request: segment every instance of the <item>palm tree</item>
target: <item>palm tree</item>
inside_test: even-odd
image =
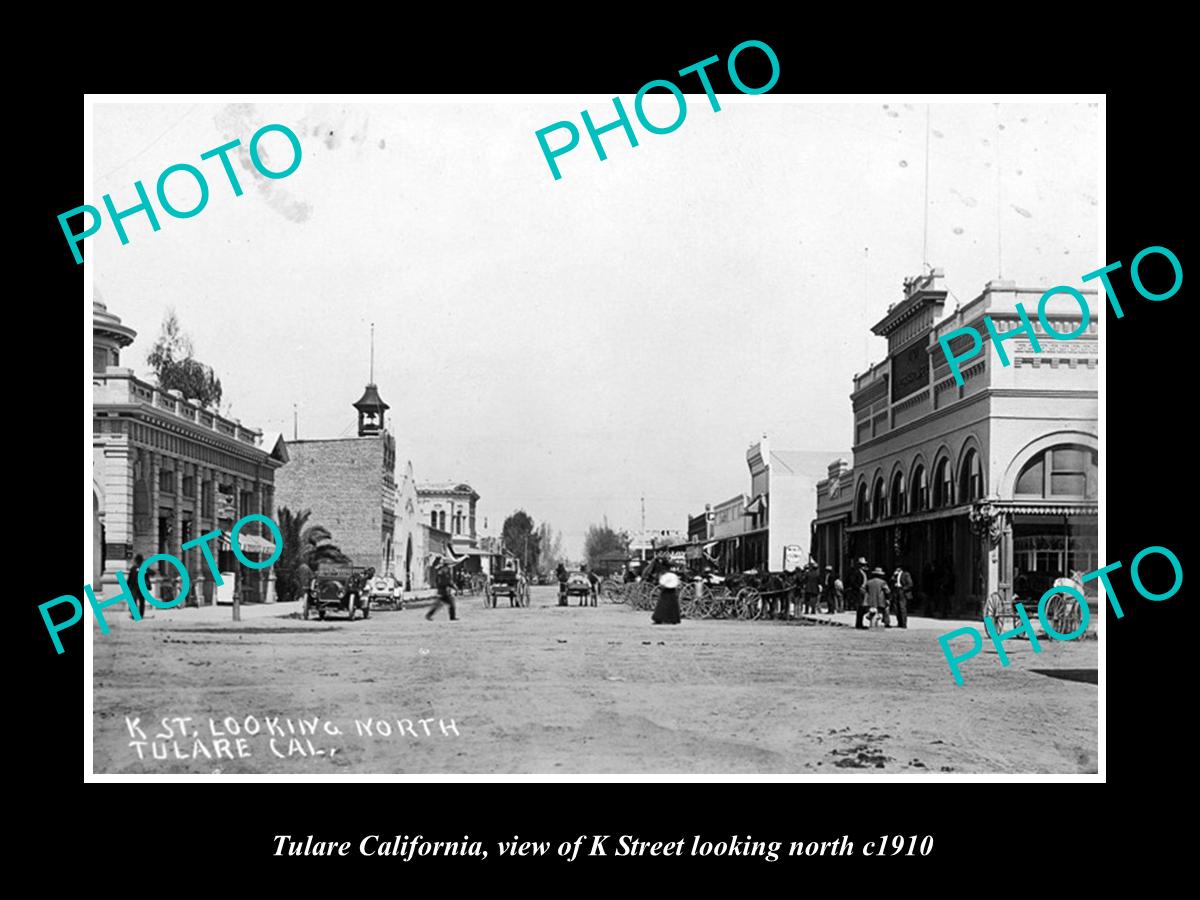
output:
[[[332,541],[332,533],[322,525],[307,525],[312,511],[305,509],[296,514],[286,507],[281,507],[278,512],[278,523],[284,544],[281,555],[275,566],[277,596],[282,603],[295,600],[296,590],[295,574],[302,562],[315,571],[321,562],[346,564],[351,561]]]

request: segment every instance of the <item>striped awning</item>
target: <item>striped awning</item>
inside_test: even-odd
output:
[[[277,549],[274,542],[265,538],[242,531],[238,537],[239,548],[243,552],[269,555],[273,555]],[[230,533],[222,531],[220,541],[223,548],[232,548],[232,542]]]

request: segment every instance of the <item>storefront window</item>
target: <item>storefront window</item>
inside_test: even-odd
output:
[[[863,522],[869,520],[869,514],[867,492],[865,484],[861,484],[858,490],[855,507],[855,515],[856,521]]]

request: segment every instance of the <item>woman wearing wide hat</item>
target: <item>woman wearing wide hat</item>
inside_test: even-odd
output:
[[[681,619],[680,608],[678,598],[678,591],[680,584],[679,576],[672,571],[668,570],[659,579],[659,585],[660,589],[658,602],[652,616],[652,623],[657,624],[679,624]]]

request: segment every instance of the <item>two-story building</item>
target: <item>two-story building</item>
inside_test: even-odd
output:
[[[1024,570],[1037,594],[1057,576],[1098,566],[1097,314],[1094,289],[1083,290],[1091,322],[1078,338],[1068,341],[1043,329],[1035,313],[1045,288],[1021,288],[1010,282],[990,281],[978,297],[941,319],[946,296],[940,269],[904,282],[904,295],[871,330],[889,340],[888,358],[856,377],[851,397],[854,427],[853,469],[840,469],[817,486],[820,560],[835,566],[859,555],[887,570],[901,561],[910,568],[926,610],[975,616],[991,592],[1010,597],[1016,573]],[[982,351],[963,369],[963,385],[956,385],[938,339],[968,325],[984,336]],[[1016,302],[1027,310],[1042,350],[1036,353],[1027,337],[1004,342],[1011,365],[1002,366],[982,320],[986,313],[1000,334],[1020,327]],[[1075,302],[1063,298],[1048,308],[1047,318],[1055,331],[1066,334],[1080,327],[1083,313]],[[846,485],[851,485],[849,519],[845,520]],[[828,529],[840,521],[844,540]]]
[[[438,483],[428,482],[418,484],[416,490],[418,501],[418,514],[432,529],[450,534],[451,540],[450,550],[460,554],[471,548],[477,548],[476,507],[480,496],[469,484],[458,482],[446,482]]]
[[[188,602],[215,603],[214,578],[199,546],[184,551],[181,545],[217,529],[223,536],[211,549],[221,572],[234,573],[244,602],[273,601],[274,567],[253,571],[237,563],[229,543],[231,528],[240,518],[253,512],[273,518],[276,472],[287,460],[287,448],[280,440],[265,448],[261,433],[182,396],[178,391],[165,391],[134,376],[133,369],[120,366],[120,352],[132,343],[137,333],[111,313],[97,295],[93,302],[93,511],[102,536],[95,542],[102,558],[99,589],[105,597],[116,593],[116,571],[127,571],[137,556],[172,555],[185,563],[191,583]],[[264,560],[274,552],[274,543],[262,523],[252,522],[239,532],[240,549],[253,559]],[[170,563],[161,560],[155,567],[155,576],[178,577]],[[233,579],[226,579],[225,591],[232,591]],[[172,599],[166,592],[159,592],[161,599]]]

